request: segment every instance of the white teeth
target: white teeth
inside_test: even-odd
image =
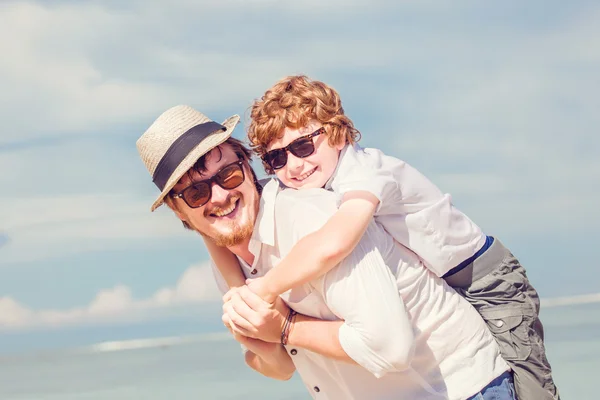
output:
[[[237,202],[237,201],[233,203],[232,204],[229,208],[225,209],[223,209],[213,212],[214,215],[218,217],[222,217],[228,215],[233,212],[234,208],[235,209]]]
[[[306,173],[296,178],[297,180],[302,181],[309,177],[310,176],[314,173],[316,169],[313,169],[313,170]]]

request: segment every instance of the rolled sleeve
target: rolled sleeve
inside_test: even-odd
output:
[[[341,319],[345,321],[339,330],[339,341],[345,352],[356,362],[379,378],[387,373],[401,371],[409,368],[414,350],[414,333],[404,304],[398,292],[395,278],[386,265],[381,253],[373,244],[382,239],[380,235],[376,235],[378,229],[372,224],[355,250],[337,267],[317,281],[317,285],[330,309]]]

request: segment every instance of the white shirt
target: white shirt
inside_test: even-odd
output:
[[[337,193],[339,202],[344,193],[351,191],[368,191],[377,197],[381,203],[374,217],[397,241],[414,251],[431,271],[441,277],[477,252],[485,243],[486,237],[478,226],[452,204],[451,196],[443,193],[423,175],[404,161],[386,155],[379,150],[370,148],[363,149],[357,145],[346,145],[341,154],[336,171],[325,187]]]
[[[290,307],[303,314],[325,320],[345,320],[339,331],[339,340],[344,350],[358,365],[337,361],[301,348],[286,347],[305,385],[314,399],[359,399],[369,400],[398,399],[463,399],[475,394],[509,368],[500,356],[498,347],[481,318],[471,306],[442,280],[426,269],[415,254],[393,240],[378,223],[372,222],[358,246],[343,262],[321,278],[283,294],[283,298]],[[241,261],[244,273],[249,278],[262,276],[277,264],[300,238],[320,228],[337,209],[335,194],[324,190],[281,190],[277,181],[272,180],[264,188],[257,222],[250,246],[255,258],[252,267]],[[225,293],[228,287],[213,265],[219,288]]]

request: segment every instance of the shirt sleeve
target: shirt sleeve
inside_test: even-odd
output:
[[[211,259],[210,263],[213,274],[219,291],[220,291],[222,295],[225,295],[229,289],[227,284],[224,278],[216,266],[216,265]],[[248,351],[248,350],[244,345],[240,344],[241,349],[243,354],[245,355]]]
[[[229,289],[227,284],[224,278],[218,269],[216,265],[212,259],[211,258],[210,263],[210,264],[213,274],[217,287],[220,292],[222,296],[226,294]]]
[[[358,154],[348,153],[346,162],[340,166],[341,170],[338,172],[338,176],[333,180],[332,189],[339,195],[338,204],[346,193],[354,191],[365,191],[370,193],[376,197],[379,201],[379,206],[375,213],[378,213],[383,204],[391,202],[397,195],[399,188],[397,180],[391,171],[379,167],[372,162],[367,164],[356,161],[351,163],[350,157],[358,158]]]
[[[355,146],[346,150],[340,162],[336,176],[330,186],[339,196],[338,203],[346,192],[364,190],[370,192],[379,199],[379,205],[375,213],[376,220],[400,243],[418,254],[428,268],[440,278],[477,252],[485,242],[486,238],[480,227],[454,206],[450,195],[444,193],[426,177],[404,161],[386,155],[380,150]]]
[[[379,378],[390,372],[397,372],[409,368],[414,351],[414,333],[403,301],[398,292],[396,279],[388,268],[380,251],[374,244],[389,245],[392,238],[383,238],[375,224],[371,224],[363,238],[355,249],[342,263],[316,282],[316,289],[320,291],[328,306],[344,322],[339,331],[340,345],[353,360]]]

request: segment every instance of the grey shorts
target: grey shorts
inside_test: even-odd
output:
[[[517,397],[521,400],[543,400],[560,398],[552,377],[551,368],[545,354],[543,326],[539,318],[540,303],[538,294],[529,282],[525,270],[510,252],[498,239],[495,239],[490,248],[466,268],[446,279],[451,286],[475,307],[482,316],[499,345],[502,356],[508,362],[514,373],[514,380]]]

